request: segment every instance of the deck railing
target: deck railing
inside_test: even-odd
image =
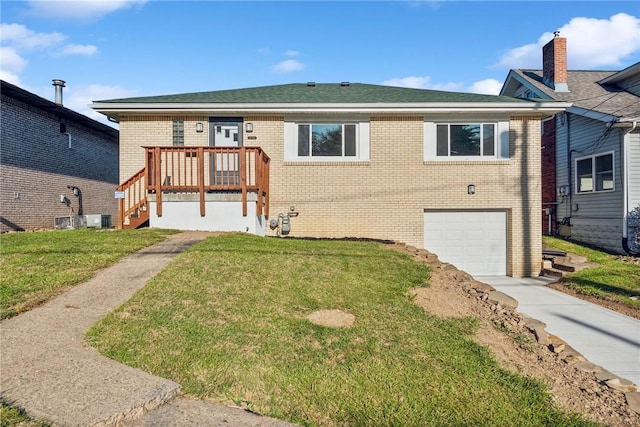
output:
[[[243,216],[247,216],[247,192],[257,192],[257,215],[268,215],[269,203],[269,167],[270,159],[260,147],[145,147],[146,153],[147,187],[149,193],[156,193],[157,215],[162,216],[162,192],[185,192],[198,193],[200,202],[200,215],[205,217],[205,192],[238,192],[242,193]]]
[[[148,219],[146,194],[155,194],[157,215],[162,217],[162,203],[163,193],[197,193],[199,197],[201,216],[205,216],[205,194],[211,192],[225,192],[242,193],[242,215],[247,216],[247,193],[254,192],[257,198],[256,211],[258,215],[269,215],[269,167],[270,159],[260,147],[156,147],[144,147],[146,154],[145,168],[121,185],[118,190],[125,193],[125,198],[120,200],[120,226],[126,228],[129,223],[136,224],[140,211]]]

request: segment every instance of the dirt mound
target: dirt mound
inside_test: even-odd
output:
[[[432,269],[428,287],[411,290],[416,303],[426,311],[439,316],[449,317],[473,316],[479,319],[480,327],[474,338],[478,343],[489,348],[502,367],[513,372],[542,380],[548,385],[555,403],[562,409],[582,414],[590,420],[612,426],[640,426],[640,415],[629,406],[625,392],[611,387],[601,380],[603,374],[578,353],[557,337],[547,334],[542,323],[525,317],[513,309],[489,297],[493,290],[491,286],[475,281],[470,275],[438,260],[437,256],[426,251],[397,243],[393,248],[412,254],[416,261],[428,263]]]

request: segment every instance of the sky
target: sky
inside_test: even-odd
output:
[[[106,118],[87,107],[93,101],[118,98],[198,92],[304,82],[351,82],[464,92],[498,94],[510,68],[542,69],[542,46],[552,38],[554,30],[567,39],[569,70],[620,70],[640,61],[640,1],[539,0],[531,1],[446,1],[442,0],[374,1],[243,1],[93,0],[71,1],[45,0],[1,0],[0,5],[0,78],[52,101],[55,97],[51,79],[65,79],[64,106],[108,124]]]

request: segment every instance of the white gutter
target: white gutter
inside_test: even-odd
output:
[[[570,103],[502,103],[447,103],[383,104],[379,103],[359,104],[315,104],[311,103],[301,104],[255,104],[247,103],[243,104],[189,103],[107,103],[95,102],[89,106],[95,110],[107,115],[114,114],[156,114],[160,112],[167,113],[185,113],[266,114],[327,113],[387,113],[404,114],[411,113],[415,114],[438,113],[473,112],[532,113],[554,114],[563,111],[571,105]]]
[[[636,129],[637,125],[637,121],[633,121],[630,129],[623,134],[623,154],[624,158],[623,169],[623,226],[622,241],[624,250],[629,253],[628,242],[628,235],[627,231],[629,206],[629,149],[630,133]]]

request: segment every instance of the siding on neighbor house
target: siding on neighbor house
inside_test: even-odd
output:
[[[570,185],[572,195],[558,198],[558,219],[570,218],[572,239],[604,248],[611,251],[624,252],[621,245],[622,229],[623,193],[622,160],[622,146],[623,130],[616,128],[607,129],[605,123],[575,115],[567,114],[564,120],[558,119],[556,134],[558,135],[556,151],[557,165],[556,173],[557,185]],[[614,156],[614,191],[608,191],[585,194],[576,194],[576,159],[611,152]],[[568,164],[567,131],[570,135],[571,165]]]
[[[420,116],[374,116],[370,118],[370,160],[354,162],[288,162],[284,160],[285,116],[257,116],[245,116],[244,121],[253,123],[252,140],[245,132],[243,139],[244,146],[261,146],[271,158],[270,175],[270,213],[273,218],[293,207],[300,215],[291,219],[291,236],[324,237],[328,238],[359,237],[401,241],[421,248],[424,244],[424,211],[435,209],[480,210],[505,210],[509,219],[507,244],[512,268],[508,273],[517,276],[538,275],[541,263],[540,214],[541,199],[540,158],[540,118],[536,116],[501,117],[510,121],[509,143],[510,159],[501,161],[424,161],[424,122],[433,119]],[[121,182],[144,166],[143,146],[158,145],[171,145],[171,116],[138,117],[121,116]],[[208,122],[206,117],[185,117],[185,146],[208,145]],[[201,133],[195,133],[195,122],[202,122],[206,129]],[[476,185],[476,195],[466,194],[469,183]]]
[[[72,137],[72,147],[68,149],[68,136],[60,132],[60,117],[10,97],[3,95],[1,108],[2,114],[0,168],[0,232],[20,230],[49,229],[54,228],[54,217],[67,216],[71,213],[77,214],[82,206],[82,214],[100,214],[112,216],[112,221],[116,220],[117,204],[114,195],[118,180],[118,143],[116,134],[109,135],[66,120],[67,131]],[[76,197],[68,186],[79,187],[82,197]],[[60,195],[64,195],[71,201],[69,207],[60,202]]]
[[[640,74],[636,74],[636,75],[619,82],[615,84],[623,89],[636,95],[640,96]]]

